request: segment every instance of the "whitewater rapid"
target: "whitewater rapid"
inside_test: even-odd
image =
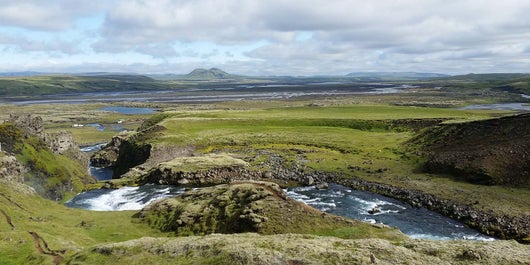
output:
[[[172,186],[156,185],[144,185],[137,187],[125,187],[118,189],[99,189],[87,191],[79,194],[65,203],[66,206],[74,208],[80,208],[95,211],[112,211],[135,210],[139,210],[155,200],[171,197],[185,192],[184,188],[180,188]]]
[[[459,222],[424,208],[414,208],[405,203],[380,195],[364,191],[354,190],[344,186],[336,184],[330,184],[328,190],[321,190],[317,189],[313,186],[305,187],[299,187],[286,189],[288,196],[320,210],[326,212],[371,223],[377,223],[399,228],[404,233],[414,238],[441,240],[461,239],[487,241],[492,241],[494,238],[484,235],[473,229],[467,227]]]

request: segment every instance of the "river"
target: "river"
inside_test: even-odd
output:
[[[317,189],[313,186],[290,188],[286,190],[289,197],[303,202],[322,211],[367,222],[385,224],[393,227],[397,227],[404,233],[414,238],[422,238],[440,240],[458,239],[481,240],[493,240],[493,238],[484,235],[473,229],[467,227],[459,222],[424,208],[414,208],[407,204],[391,198],[365,191],[356,190],[337,184],[330,184],[328,190],[321,190]],[[377,212],[372,212],[375,208]]]
[[[330,184],[329,189],[323,190],[317,189],[313,186],[289,188],[285,190],[288,196],[320,210],[326,212],[371,223],[379,223],[399,228],[402,232],[414,238],[422,238],[438,240],[464,239],[489,241],[494,239],[465,226],[461,223],[424,208],[414,208],[406,204],[391,198],[365,191],[356,190],[337,184]],[[66,203],[65,206],[96,211],[106,211],[139,210],[155,200],[169,197],[184,193],[185,189],[181,187],[161,185],[146,185],[138,187],[126,187],[118,189],[98,189],[81,193]],[[99,180],[107,180],[112,178],[112,170],[107,168],[96,168],[91,166],[89,171]],[[105,144],[100,144],[81,148],[88,153],[99,149]]]
[[[45,104],[83,104],[97,102],[145,102],[168,103],[197,103],[230,101],[287,99],[314,96],[333,96],[375,94],[406,93],[416,86],[372,83],[338,82],[334,83],[312,83],[290,84],[273,84],[223,85],[201,88],[193,88],[182,90],[140,91],[102,92],[96,92],[69,94],[51,95],[40,95],[35,97],[13,98],[0,98],[0,103],[10,103],[18,105]],[[152,112],[141,113],[141,114],[152,113]]]

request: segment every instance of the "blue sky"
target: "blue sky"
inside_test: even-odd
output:
[[[71,0],[0,0],[0,72],[29,71],[58,72],[91,72],[98,71],[152,73],[186,73],[198,67],[218,67],[230,73],[252,75],[340,75],[352,72],[377,71],[406,71],[447,73],[451,74],[497,72],[530,72],[530,0],[421,0],[380,0],[376,1],[324,0],[141,0],[130,1],[108,0],[77,1]]]

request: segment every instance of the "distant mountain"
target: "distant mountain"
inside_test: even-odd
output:
[[[345,75],[348,77],[354,78],[365,81],[371,80],[378,81],[401,80],[416,80],[446,77],[450,75],[435,73],[428,73],[406,72],[356,72]]]
[[[99,73],[88,73],[76,74],[72,76],[76,76],[84,78],[97,80],[99,79],[103,80],[107,80],[127,82],[131,83],[132,82],[151,82],[155,80],[149,76],[137,74],[121,73],[101,72],[97,72]]]
[[[479,82],[502,81],[511,81],[515,82],[522,81],[517,79],[526,79],[527,82],[530,77],[530,73],[491,73],[477,74],[471,73],[469,74],[461,75],[457,75],[445,78],[446,79],[455,80],[470,81]]]
[[[182,76],[184,79],[191,80],[208,80],[229,79],[233,79],[238,78],[238,76],[230,74],[222,70],[217,68],[206,69],[200,68],[198,68],[193,70],[193,71],[186,75]]]
[[[0,73],[0,76],[3,77],[23,77],[30,76],[45,75],[45,73],[39,72],[29,71],[25,71],[23,72],[4,72]]]

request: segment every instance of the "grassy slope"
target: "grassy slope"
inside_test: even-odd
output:
[[[35,232],[45,240],[51,250],[66,252],[61,256],[66,256],[97,243],[110,242],[117,242],[137,238],[147,235],[158,236],[163,236],[163,234],[142,224],[132,222],[131,216],[135,213],[129,211],[119,212],[94,212],[68,208],[30,193],[22,186],[0,181],[0,207],[10,219],[16,229],[12,228],[6,221],[5,216],[0,215],[0,264],[52,264],[52,256],[38,253],[29,232]]]
[[[24,173],[25,182],[35,188],[39,194],[52,199],[62,199],[74,195],[83,189],[83,186],[88,183],[94,182],[94,179],[87,174],[86,169],[82,164],[67,157],[66,155],[54,154],[43,140],[35,136],[30,135],[24,136],[23,131],[14,124],[10,123],[2,123],[0,126],[0,140],[3,144],[3,150],[7,151],[14,154],[18,160],[29,171]]]
[[[44,76],[16,77],[4,77],[0,78],[0,95],[12,97],[13,96],[29,96],[53,94],[75,93],[82,92],[117,91],[124,90],[146,90],[161,89],[162,87],[159,82],[147,77],[132,75],[116,75],[86,76],[64,75],[48,75]]]

